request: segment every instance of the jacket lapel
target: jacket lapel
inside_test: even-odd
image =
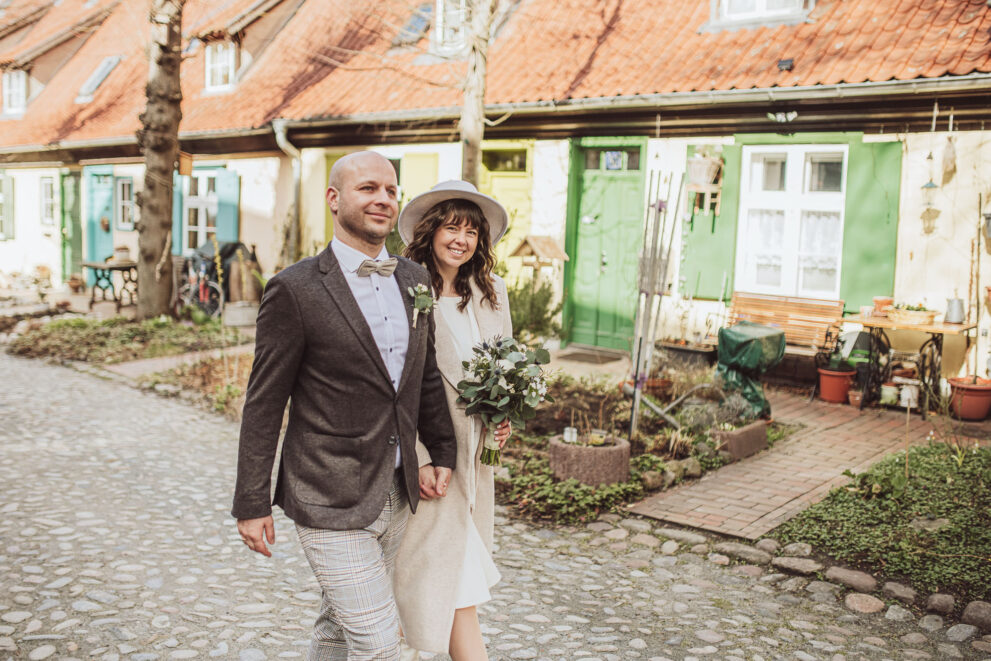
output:
[[[483,302],[482,297],[482,293],[476,284],[474,280],[471,281],[472,292],[471,305],[478,324],[482,340],[486,341],[503,336],[503,314],[501,310],[494,309],[487,301]]]
[[[413,299],[408,290],[419,282],[414,275],[412,265],[404,259],[399,259],[394,275],[399,286],[409,324],[409,338],[405,360],[402,373],[397,391],[402,388],[409,377],[410,372],[419,359],[419,353],[421,345],[419,338],[426,333],[431,321],[429,317],[436,314],[436,310],[432,310],[427,315],[420,313],[417,318],[416,327],[413,327]]]
[[[319,267],[322,274],[322,283],[341,312],[341,315],[351,328],[356,338],[384,378],[391,386],[391,379],[365,318],[352,293],[337,259],[329,245],[318,258]]]

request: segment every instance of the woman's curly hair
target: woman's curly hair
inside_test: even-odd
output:
[[[477,246],[472,258],[458,269],[454,284],[455,291],[461,298],[457,308],[463,311],[472,297],[471,283],[472,278],[482,293],[482,298],[495,310],[498,306],[491,275],[495,263],[488,222],[478,205],[470,201],[462,199],[450,199],[436,204],[424,214],[414,228],[412,242],[404,249],[403,256],[424,265],[429,273],[433,289],[437,292],[443,291],[443,279],[435,264],[432,245],[435,232],[446,224],[453,222],[458,225],[467,224],[478,232]]]

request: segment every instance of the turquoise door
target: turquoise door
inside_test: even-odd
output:
[[[575,171],[572,181],[579,185],[577,204],[573,205],[573,266],[571,282],[569,340],[576,343],[629,351],[632,343],[637,296],[637,269],[642,237],[643,197],[642,147],[638,142],[635,146],[599,144],[585,145],[575,152]]]
[[[83,169],[84,184],[87,190],[85,260],[93,262],[101,262],[112,256],[114,247],[113,242],[113,225],[114,179],[112,166],[88,166]],[[93,275],[91,270],[87,276],[88,283],[93,284]]]

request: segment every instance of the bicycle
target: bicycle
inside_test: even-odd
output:
[[[178,288],[173,306],[173,314],[178,318],[191,314],[196,314],[189,311],[196,310],[210,317],[217,317],[222,313],[225,296],[220,285],[209,277],[207,271],[207,262],[201,260],[198,271],[190,267],[190,261],[186,262],[186,282]]]

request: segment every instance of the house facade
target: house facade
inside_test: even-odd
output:
[[[569,0],[503,0],[494,22],[485,97],[488,121],[479,188],[505,202],[513,220],[499,255],[517,268],[508,256],[527,234],[553,237],[570,258],[554,275],[564,302],[564,341],[629,351],[638,294],[637,276],[645,219],[662,199],[675,226],[658,337],[702,339],[725,322],[727,304],[734,290],[844,301],[848,314],[882,295],[939,309],[955,294],[971,302],[971,319],[986,296],[977,271],[991,277],[987,241],[973,249],[991,190],[987,176],[991,80],[991,8],[982,0],[871,2],[867,0],[710,0],[702,3]],[[330,239],[330,220],[323,197],[329,168],[343,153],[373,148],[395,164],[404,200],[461,173],[457,126],[464,73],[467,23],[457,0],[378,0],[333,12],[317,0],[189,0],[186,8],[181,148],[194,156],[194,174],[176,179],[171,250],[184,253],[213,238],[255,244],[266,273],[286,264],[286,254],[313,255]],[[144,182],[135,136],[143,106],[144,46],[132,27],[147,20],[145,3],[22,0],[0,16],[0,68],[4,69],[0,145],[5,190],[0,225],[0,270],[28,269],[44,262],[62,279],[80,271],[80,261],[105,259],[118,244],[136,249],[137,196]],[[988,340],[979,328],[972,341],[948,339],[946,371],[984,369]],[[707,193],[689,189],[689,165],[695,155],[711,155],[722,164]],[[916,339],[894,333],[895,343]]]

